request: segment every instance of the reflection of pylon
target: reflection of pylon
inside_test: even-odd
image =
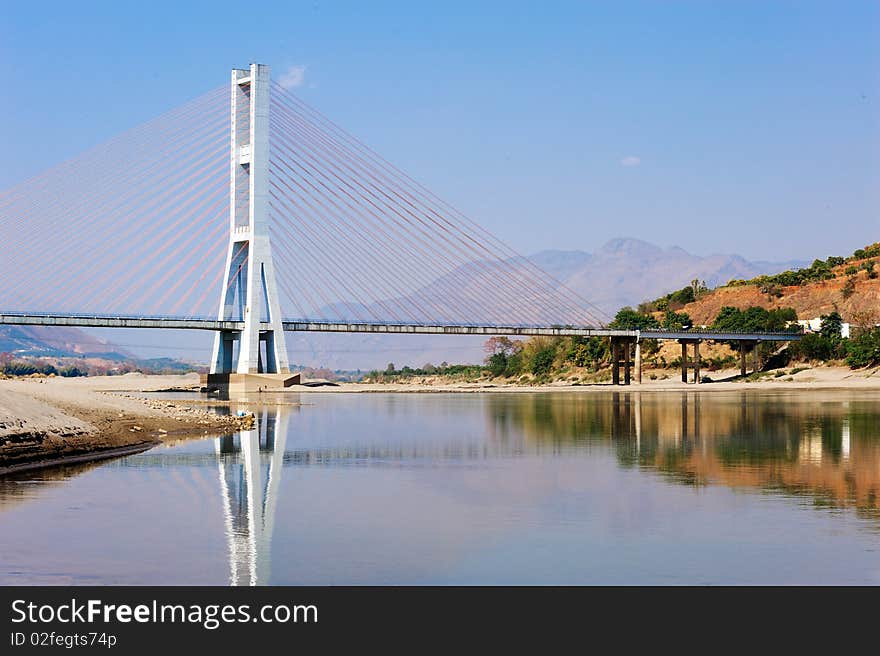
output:
[[[244,328],[240,334],[238,360],[235,366],[236,373],[288,373],[289,369],[268,230],[269,112],[270,73],[268,65],[252,64],[249,70],[232,70],[231,122],[230,236],[218,320],[243,320]],[[215,339],[210,373],[232,373],[234,334],[218,332]],[[261,321],[268,321],[268,329],[261,332]],[[261,352],[261,341],[265,343],[265,360]]]
[[[216,438],[215,445],[218,456],[218,463],[229,552],[230,585],[260,585],[268,583],[271,566],[271,544],[287,435],[287,417],[285,412],[274,409],[265,409],[257,416],[254,430],[240,432],[237,446],[233,437]],[[261,462],[266,463],[265,467],[260,468]]]

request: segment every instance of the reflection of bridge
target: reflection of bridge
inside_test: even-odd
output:
[[[641,339],[678,339],[682,344],[683,380],[691,367],[699,383],[699,342],[708,339],[740,340],[744,372],[746,343],[795,340],[799,335],[772,333],[734,333],[609,330],[605,325],[606,314],[505,245],[286,90],[270,82],[269,67],[255,64],[244,70],[233,70],[230,84],[0,194],[0,233],[6,242],[7,278],[0,293],[0,306],[21,310],[0,315],[0,324],[21,325],[207,330],[215,333],[212,374],[288,373],[285,331],[455,335],[494,335],[608,337],[612,344],[614,382],[630,383],[632,364],[639,380]],[[297,319],[284,319],[282,308],[294,309]],[[219,290],[219,312],[209,313]],[[687,346],[693,345],[694,356],[688,364]]]
[[[287,436],[287,414],[264,409],[258,417],[253,430],[240,432],[237,436],[215,438],[217,456],[210,459],[218,467],[229,551],[231,585],[256,585],[268,583],[271,563],[271,545]]]
[[[778,396],[768,400],[750,391],[705,394],[695,391],[681,392],[677,403],[667,395],[620,391],[592,395],[567,402],[554,395],[533,395],[527,400],[491,394],[486,400],[493,419],[491,426],[497,440],[509,433],[521,432],[530,444],[576,445],[586,441],[610,439],[622,464],[658,470],[687,485],[719,484],[760,490],[773,489],[796,495],[808,494],[839,507],[854,507],[861,513],[880,520],[880,435],[877,431],[878,404],[874,398],[843,398],[840,402],[820,392],[802,392],[781,400]]]

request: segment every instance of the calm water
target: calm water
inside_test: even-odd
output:
[[[876,393],[759,392],[736,393],[382,394],[306,394],[302,406],[260,407],[259,429],[229,437],[184,442],[110,462],[0,479],[0,584],[303,584],[880,583],[880,399]]]

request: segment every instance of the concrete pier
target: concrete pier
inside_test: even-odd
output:
[[[761,340],[752,340],[740,339],[738,343],[739,347],[740,375],[744,378],[748,373],[748,359],[747,355],[749,351],[748,347],[751,345],[752,363],[752,371],[756,372],[760,370],[760,356],[758,347]]]
[[[620,384],[620,379],[621,367],[623,370],[623,385],[630,385],[632,376],[633,356],[634,348],[638,354],[637,339],[634,337],[611,337],[611,353],[612,375],[612,382],[615,386]],[[636,369],[637,377],[640,382],[641,370],[641,364],[640,361],[636,363]]]
[[[637,385],[642,383],[642,369],[641,346],[641,342],[637,340],[635,343],[635,377]]]
[[[681,344],[681,380],[684,384],[689,382],[688,370],[693,368],[694,374],[694,384],[700,384],[701,380],[701,360],[699,347],[701,339],[681,339],[677,341]],[[689,361],[688,352],[688,347],[692,345],[693,357]]]

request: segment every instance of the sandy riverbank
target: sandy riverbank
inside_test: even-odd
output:
[[[0,380],[0,474],[38,463],[44,464],[118,455],[143,449],[170,437],[189,437],[230,432],[249,426],[253,419],[217,415],[179,403],[138,398],[111,390],[136,392],[198,385],[198,376],[147,376],[132,374],[127,376],[86,378],[35,378]]]
[[[423,393],[440,392],[519,393],[561,391],[581,392],[614,390],[656,392],[690,390],[698,390],[708,392],[753,389],[839,389],[880,390],[880,367],[855,371],[845,367],[818,367],[805,369],[793,374],[794,368],[787,368],[762,374],[759,379],[740,379],[738,370],[703,371],[703,375],[711,377],[712,381],[698,385],[681,383],[679,372],[652,370],[646,373],[641,384],[615,387],[609,383],[577,384],[562,381],[543,385],[529,385],[507,384],[493,380],[479,382],[437,383],[432,382],[380,384],[358,383],[342,383],[331,386],[311,387],[295,386],[275,394],[287,394],[293,391],[311,393],[339,393],[402,392]],[[653,380],[649,376],[653,374],[658,377]]]

